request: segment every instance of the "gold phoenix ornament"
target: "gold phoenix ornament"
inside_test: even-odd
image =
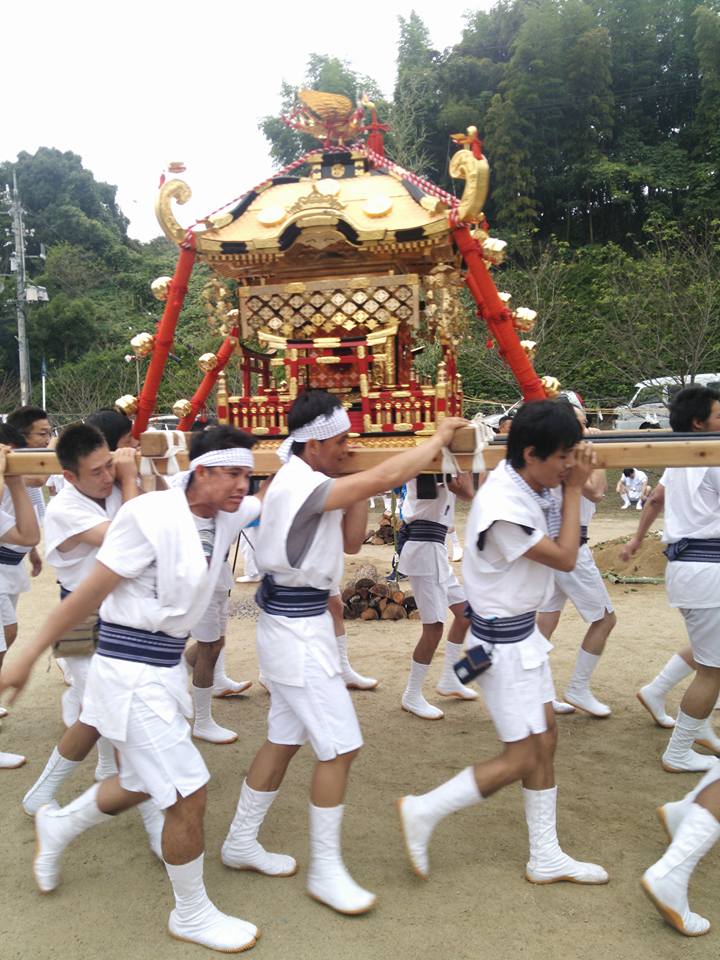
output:
[[[198,366],[203,373],[207,373],[214,369],[217,365],[218,361],[217,355],[211,352],[207,352],[200,356],[198,360]]]

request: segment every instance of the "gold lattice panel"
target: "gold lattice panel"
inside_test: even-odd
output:
[[[242,333],[245,338],[251,338],[261,332],[293,339],[309,339],[331,333],[342,336],[362,335],[395,322],[406,321],[415,329],[419,319],[419,279],[414,273],[409,275],[339,279],[299,283],[245,287],[238,290]]]

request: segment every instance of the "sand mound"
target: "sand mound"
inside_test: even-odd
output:
[[[623,563],[619,558],[620,549],[631,538],[621,537],[603,542],[593,547],[593,554],[598,567],[602,574],[613,573],[619,576],[634,576],[663,578],[667,561],[663,553],[664,546],[658,534],[650,534],[645,540],[639,551],[629,563]]]

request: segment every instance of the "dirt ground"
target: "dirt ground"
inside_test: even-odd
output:
[[[664,774],[658,761],[668,734],[653,725],[634,694],[685,641],[679,614],[667,607],[662,586],[627,586],[609,585],[619,620],[595,679],[596,694],[613,708],[612,718],[598,721],[581,714],[559,718],[560,735],[557,761],[560,841],[570,854],[605,864],[612,878],[608,886],[591,888],[567,884],[532,886],[523,879],[527,842],[520,789],[516,786],[441,823],[431,846],[432,877],[424,883],[410,872],[401,842],[394,802],[400,794],[426,791],[472,762],[493,756],[499,744],[482,703],[446,702],[432,692],[442,666],[437,657],[425,692],[446,711],[443,722],[427,723],[400,710],[400,699],[418,626],[412,622],[348,623],[352,660],[358,670],[381,678],[377,691],[353,694],[366,742],[350,781],[344,830],[344,857],[356,879],[379,896],[376,911],[361,918],[342,918],[308,898],[303,890],[307,855],[307,797],[313,759],[307,746],[296,758],[260,837],[268,848],[296,855],[301,867],[296,878],[276,879],[231,871],[220,865],[219,850],[234,810],[242,777],[265,732],[267,696],[257,682],[246,696],[214,706],[217,720],[240,731],[240,739],[231,746],[200,745],[212,774],[207,818],[206,882],[219,907],[254,921],[264,933],[252,956],[301,960],[392,958],[396,960],[588,958],[716,958],[720,931],[691,942],[665,926],[639,890],[639,875],[665,850],[664,836],[655,817],[656,804],[679,797],[696,782],[696,776]],[[40,772],[61,731],[59,702],[63,687],[59,669],[41,664],[0,732],[0,748],[25,753],[30,759],[23,769],[0,772],[0,959],[57,958],[120,960],[207,957],[200,948],[170,940],[165,930],[172,894],[161,865],[150,855],[139,816],[132,811],[78,839],[65,854],[62,886],[49,897],[37,894],[30,869],[34,846],[33,824],[21,811],[20,798]],[[252,620],[234,620],[230,628],[227,660],[233,677],[257,679]],[[56,588],[51,571],[45,571],[19,605],[22,644],[56,601]],[[569,678],[583,627],[572,609],[561,620],[552,661],[558,692]],[[711,853],[696,871],[691,893],[692,907],[720,924],[716,890],[717,852]],[[600,512],[592,531],[595,544],[632,533],[638,516],[609,502]],[[94,755],[60,791],[65,803],[92,783]],[[390,547],[367,548],[347,568],[371,560],[382,572],[390,565]],[[252,587],[236,586],[234,595],[250,597]]]

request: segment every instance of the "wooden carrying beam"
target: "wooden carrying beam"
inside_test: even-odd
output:
[[[647,440],[633,437],[618,440],[611,434],[592,438],[597,458],[598,467],[616,468],[633,467],[662,467],[720,466],[720,439],[708,439],[706,435],[700,433],[695,435],[683,435],[683,439],[672,439],[672,434]],[[27,475],[44,476],[62,471],[53,450],[28,450],[12,452],[7,459],[6,475]],[[355,445],[343,471],[349,474],[376,466],[403,449],[402,448],[364,447]],[[464,471],[471,471],[475,438],[474,430],[465,428],[456,432],[452,448],[459,466]],[[255,449],[255,472],[260,475],[267,475],[278,471],[280,462],[273,448]],[[164,473],[165,458],[158,456],[158,439],[167,442],[162,432],[149,432],[141,437],[141,451],[155,460],[158,472]],[[492,469],[505,455],[505,443],[496,441],[485,449],[484,457],[487,468]],[[441,473],[441,459],[438,455],[424,472]],[[177,455],[179,464],[183,467],[187,464],[187,453],[182,453]],[[418,445],[424,438],[416,436],[415,441]]]

